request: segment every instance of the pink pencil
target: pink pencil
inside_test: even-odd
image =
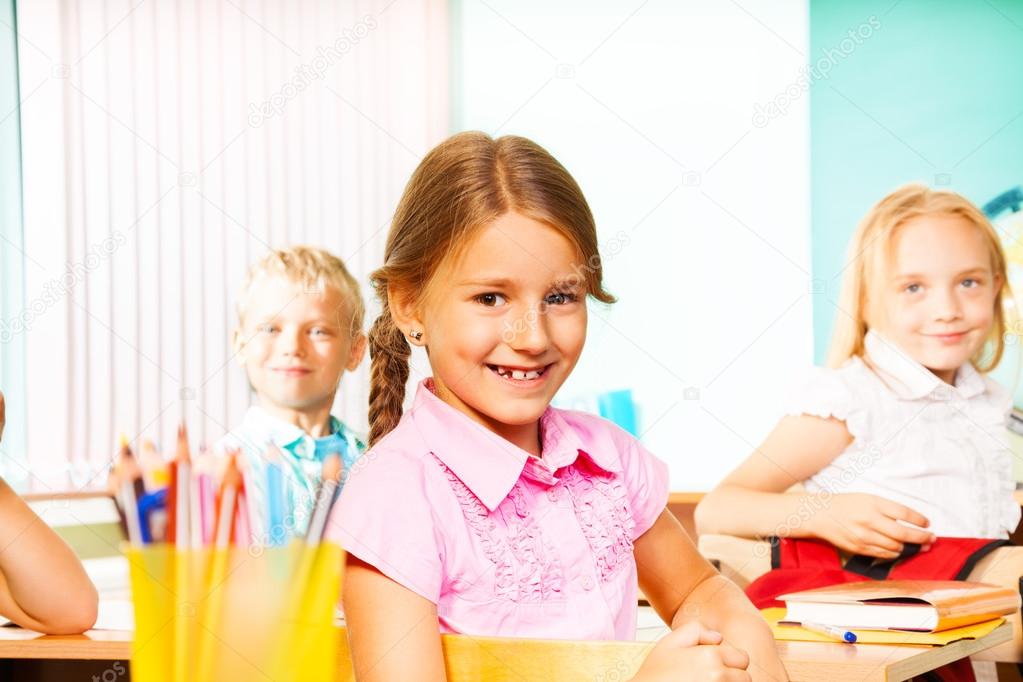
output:
[[[193,525],[197,532],[196,538],[201,538],[201,545],[209,545],[212,541],[214,534],[217,492],[215,482],[216,459],[203,449],[200,455],[195,458],[194,473],[196,482],[195,495],[198,509],[196,521]]]

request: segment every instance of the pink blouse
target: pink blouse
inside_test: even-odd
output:
[[[549,408],[541,416],[542,459],[536,459],[437,398],[428,379],[418,387],[413,407],[404,414],[398,426],[358,461],[329,520],[326,536],[388,577],[436,604],[442,631],[472,635],[572,639],[634,639],[637,613],[637,571],[632,542],[651,527],[667,503],[668,469],[630,435],[606,420],[585,413]]]

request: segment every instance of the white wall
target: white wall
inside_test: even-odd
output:
[[[561,393],[562,397],[632,387],[641,411],[640,428],[645,444],[670,463],[672,490],[708,490],[764,436],[779,415],[779,403],[792,382],[812,361],[809,237],[808,97],[794,88],[808,49],[808,11],[806,2],[675,0],[549,3],[538,0],[466,0],[455,5],[455,128],[527,135],[548,148],[579,180],[597,217],[609,288],[621,301],[609,311],[593,305],[589,340],[580,365]],[[788,88],[793,101],[786,114],[753,125],[754,105],[771,101]]]

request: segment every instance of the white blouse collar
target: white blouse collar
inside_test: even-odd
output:
[[[949,392],[941,389],[948,389],[947,385],[932,372],[909,356],[896,345],[872,329],[867,334],[864,341],[865,350],[870,362],[892,390],[903,399],[918,400],[932,395],[938,399],[951,397]],[[955,379],[955,389],[961,398],[971,398],[984,392],[986,388],[983,378],[969,361],[958,369]]]

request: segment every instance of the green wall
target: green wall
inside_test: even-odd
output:
[[[830,338],[847,242],[857,223],[871,205],[900,184],[911,181],[947,186],[981,205],[1011,187],[1023,184],[1023,1],[953,2],[946,0],[885,0],[881,2],[842,2],[834,0],[810,0],[810,63],[829,53],[836,62],[826,77],[812,81],[811,96],[812,259],[815,280],[826,280],[826,292],[814,299],[814,345],[816,362],[823,361]],[[872,15],[880,26],[844,57],[841,52],[848,31],[869,22]],[[1019,365],[1018,354],[1005,363]],[[1015,367],[1002,369],[1013,375]]]
[[[0,0],[0,387],[7,399],[7,425],[0,450],[0,475],[15,482],[24,477],[25,448],[24,417],[24,335],[11,333],[6,324],[24,308],[23,237],[19,99],[15,12],[14,0]]]

